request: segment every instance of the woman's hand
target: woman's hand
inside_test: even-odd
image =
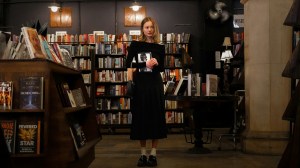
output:
[[[152,58],[146,62],[146,67],[152,69],[153,69],[153,67],[158,65],[158,63],[156,59],[154,58]]]

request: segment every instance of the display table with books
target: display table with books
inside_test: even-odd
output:
[[[195,144],[193,148],[189,149],[189,152],[194,153],[210,153],[210,150],[204,147],[203,136],[203,128],[231,128],[234,123],[234,111],[236,100],[236,96],[232,95],[220,96],[173,96],[169,95],[171,96],[166,96],[166,100],[178,101],[178,103],[182,103],[183,109],[190,109],[185,111],[185,116],[188,117],[190,114],[193,118],[192,123],[185,123],[185,126],[192,127],[194,135],[195,140],[191,143]]]

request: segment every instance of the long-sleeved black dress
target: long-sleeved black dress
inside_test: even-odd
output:
[[[155,66],[152,70],[152,72],[140,72],[136,71],[134,75],[133,80],[135,83],[135,88],[132,101],[131,100],[132,120],[131,131],[130,135],[130,139],[135,140],[160,139],[167,137],[167,132],[165,116],[164,96],[163,87],[163,83],[162,78],[160,74],[164,69],[164,64],[165,50],[164,45],[157,44],[153,43],[141,42],[133,41],[128,49],[128,53],[126,61],[126,66],[130,67],[133,59],[137,57],[138,53],[145,52],[151,52],[153,58],[156,58],[158,62],[158,66]],[[133,64],[132,67],[136,67],[137,69],[146,67],[146,63],[139,63],[137,64]]]

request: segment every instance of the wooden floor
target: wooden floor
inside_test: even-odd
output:
[[[218,139],[220,134],[227,133],[227,130],[215,130],[213,133],[212,143],[205,145],[212,152],[208,154],[192,154],[188,152],[188,149],[193,147],[193,145],[185,142],[184,134],[169,134],[167,138],[160,141],[159,146],[157,150],[158,168],[276,168],[281,156],[258,155],[246,154],[240,151],[240,145],[237,146],[237,150],[234,150],[233,143],[231,138],[224,138],[222,142],[222,149],[218,151],[219,143]],[[129,135],[103,135],[103,140],[98,143],[95,150],[96,158],[89,168],[130,168],[137,167],[136,164],[140,154],[140,150],[138,141],[133,141],[129,139]],[[149,142],[147,146],[151,146]]]

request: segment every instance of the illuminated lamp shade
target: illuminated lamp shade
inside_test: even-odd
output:
[[[231,41],[230,37],[224,37],[223,46],[227,46],[225,47],[230,46],[231,46]]]
[[[223,61],[226,63],[230,63],[230,59],[234,57],[233,56],[231,50],[224,50],[226,51],[222,52],[221,59]]]
[[[51,5],[47,7],[50,8],[52,12],[57,12],[60,7],[59,4],[58,4],[54,2],[55,3],[51,3]]]
[[[142,7],[139,3],[135,1],[136,2],[132,3],[132,5],[130,7],[133,11],[137,11]]]

